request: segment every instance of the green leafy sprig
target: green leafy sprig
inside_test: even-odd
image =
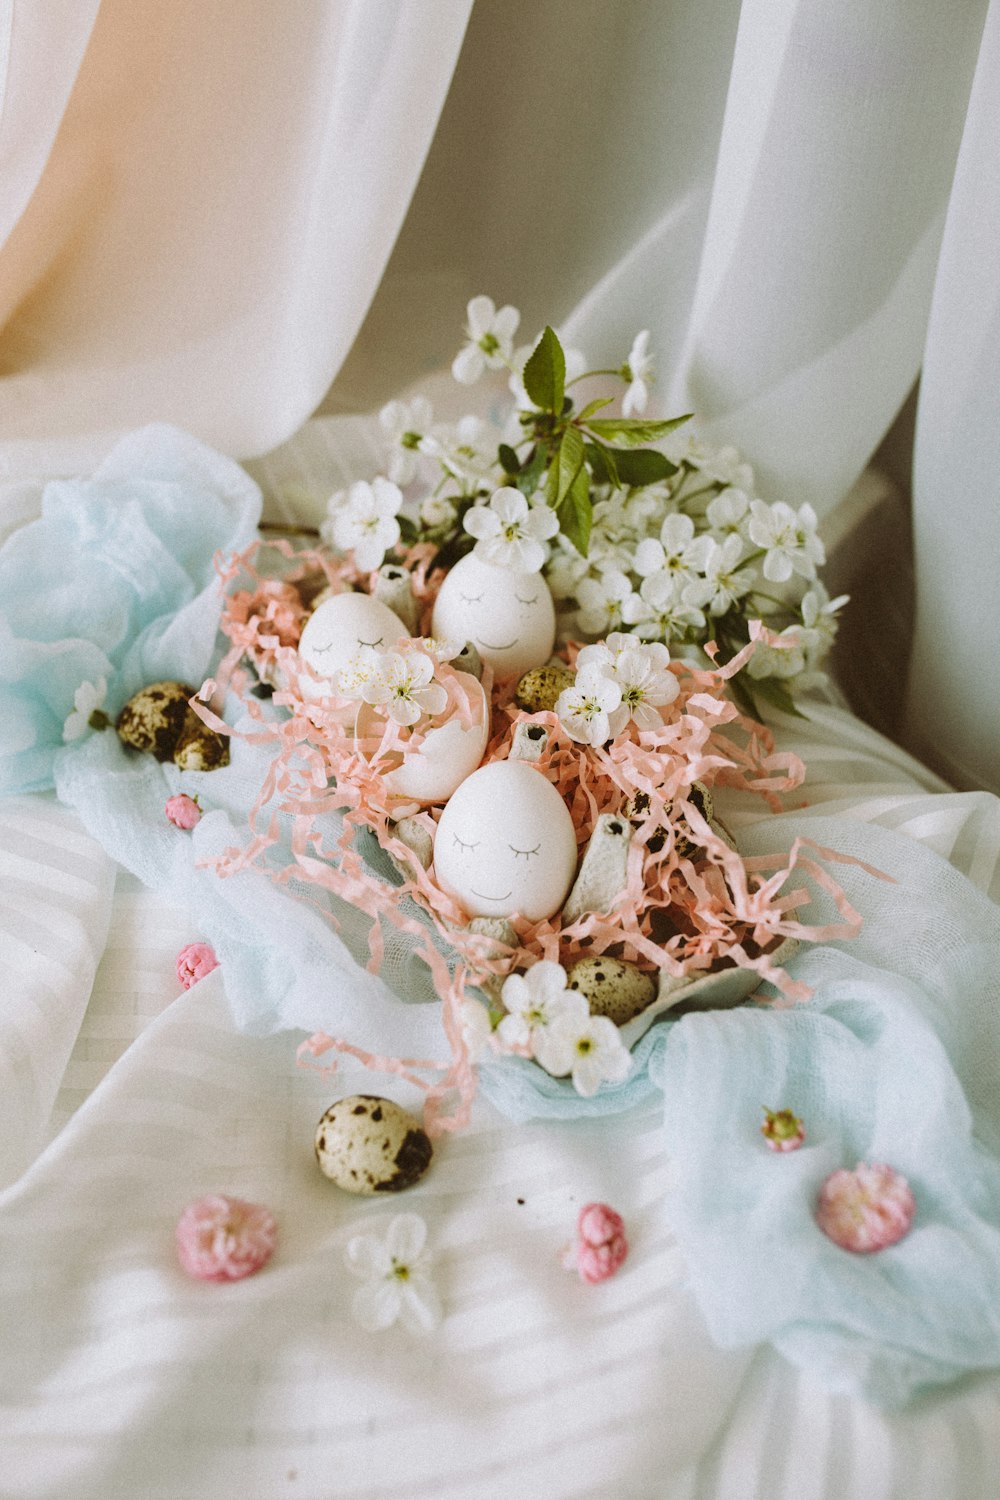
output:
[[[588,555],[593,515],[591,492],[595,483],[618,489],[638,488],[664,480],[677,472],[677,467],[660,450],[646,445],[658,442],[690,418],[690,413],[671,419],[657,421],[597,416],[614,398],[595,398],[577,412],[572,397],[567,394],[565,353],[554,330],[547,325],[521,373],[525,391],[537,410],[521,414],[524,454],[505,444],[499,448],[499,458],[509,482],[529,496],[535,493],[543,479],[547,503],[557,512],[561,531],[582,556]],[[579,379],[602,372],[588,372]]]

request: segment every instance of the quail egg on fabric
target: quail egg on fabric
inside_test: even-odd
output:
[[[365,593],[349,592],[332,596],[319,605],[306,623],[298,646],[299,656],[329,685],[337,671],[347,667],[365,646],[387,651],[409,633],[404,623],[387,605]],[[305,672],[299,677],[299,689],[306,700],[317,700],[327,696],[332,689],[317,682]]]
[[[465,727],[456,717],[429,730],[416,750],[403,752],[401,764],[384,776],[385,785],[391,793],[425,804],[445,802],[468,775],[480,765],[487,743],[490,721],[490,710],[486,695],[479,682],[468,673],[461,676],[463,687],[474,707],[473,722]],[[385,722],[371,705],[363,704],[358,712],[355,732],[359,740],[379,738]]]
[[[432,630],[436,638],[472,641],[481,656],[498,674],[519,675],[546,662],[553,651],[556,628],[554,604],[547,584],[540,572],[519,572],[482,561],[470,553],[451,568],[439,592],[433,611]]]
[[[577,837],[569,811],[557,790],[536,768],[521,761],[495,761],[473,772],[458,788],[441,813],[435,841],[434,870],[439,885],[456,899],[471,917],[501,917],[518,913],[535,922],[560,911],[576,872]]]

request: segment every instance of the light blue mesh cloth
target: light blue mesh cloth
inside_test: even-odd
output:
[[[1000,911],[936,854],[882,828],[814,820],[810,834],[840,848],[850,846],[900,881],[891,887],[848,868],[837,873],[867,919],[860,939],[804,950],[789,968],[815,990],[809,1005],[778,1011],[756,1007],[684,1017],[652,1055],[649,1072],[664,1093],[665,1127],[675,1170],[665,1212],[685,1252],[690,1280],[714,1338],[725,1347],[771,1341],[786,1357],[819,1375],[829,1385],[891,1406],[967,1372],[1000,1365],[1000,1094]],[[913,1228],[897,1245],[868,1256],[843,1251],[825,1237],[812,1218],[817,1193],[828,1172],[860,1162],[885,1162],[908,1177],[918,1207]],[[807,1141],[796,1153],[772,1153],[759,1132],[763,1106],[792,1109],[804,1119]]]
[[[152,680],[178,678],[199,685],[211,662],[217,638],[218,590],[213,568],[214,552],[240,549],[253,538],[261,507],[260,490],[239,466],[175,429],[158,424],[128,436],[113,451],[90,480],[53,481],[44,490],[41,519],[13,533],[0,553],[0,794],[46,789],[53,785],[55,760],[77,686],[104,677],[108,683],[107,711],[113,718],[132,694]]]
[[[811,836],[899,877],[887,885],[850,866],[836,872],[866,921],[860,940],[802,951],[789,967],[816,990],[811,1004],[786,1012],[747,1007],[660,1023],[638,1044],[631,1078],[588,1101],[518,1058],[483,1069],[484,1091],[512,1119],[593,1115],[626,1109],[663,1090],[667,1141],[676,1169],[665,1212],[685,1252],[692,1284],[716,1340],[728,1346],[768,1341],[833,1385],[891,1404],[968,1371],[1000,1364],[1000,1319],[994,1302],[1000,1256],[1000,912],[930,850],[876,826],[812,818]],[[260,872],[222,880],[198,864],[247,838],[247,815],[263,779],[268,750],[235,739],[230,767],[198,776],[129,752],[109,730],[64,747],[61,732],[80,682],[107,676],[112,716],[135,690],[160,677],[201,683],[219,648],[213,554],[246,545],[259,515],[260,494],[241,469],[173,429],[154,426],[121,443],[92,481],[49,485],[41,520],[15,534],[0,553],[0,793],[54,787],[113,857],[172,900],[187,903],[220,958],[235,1022],[246,1030],[327,1029],[374,1051],[445,1060],[447,1050],[426,967],[388,926],[384,981],[363,971],[369,920],[312,887],[276,885]],[[918,1208],[914,1229],[900,1244],[873,1256],[852,1256],[825,1239],[811,1217],[818,1188],[829,1170],[861,1161],[885,1160],[911,1180]],[[769,1152],[758,1130],[763,1106],[792,1108],[806,1119],[807,1145],[785,1156]],[[791,814],[764,820],[740,840],[748,854],[787,849],[800,828]],[[192,834],[175,829],[163,817],[165,797],[180,789],[199,794],[208,812]],[[828,918],[823,896],[809,919]],[[287,843],[275,853],[275,864],[288,863]]]

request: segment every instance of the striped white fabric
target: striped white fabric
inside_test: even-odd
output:
[[[295,1036],[249,1040],[230,1025],[220,973],[179,995],[173,957],[198,932],[196,916],[168,906],[118,871],[54,801],[38,796],[0,805],[0,1493],[4,1500],[723,1500],[993,1500],[997,1490],[1000,1377],[979,1377],[894,1418],[824,1390],[766,1350],[726,1352],[712,1346],[685,1285],[684,1268],[661,1207],[669,1163],[655,1105],[606,1122],[510,1126],[481,1105],[468,1132],[441,1145],[429,1175],[399,1203],[354,1201],[321,1178],[311,1157],[314,1123],[333,1098],[361,1089],[415,1102],[404,1085],[347,1067],[331,1082],[295,1069]],[[932,847],[1000,901],[1000,803],[984,794],[957,795],[838,706],[819,704],[781,736],[810,766],[799,817],[831,814],[882,824]],[[360,1225],[383,1225],[399,1207],[427,1218],[447,1318],[431,1338],[364,1334],[353,1324],[342,1247]],[[173,1257],[173,1225],[187,1201],[213,1190],[269,1203],[281,1223],[277,1256],[259,1276],[225,1287],[187,1281]],[[328,492],[376,466],[370,422],[313,423],[293,446],[254,466],[282,520],[316,517]],[[581,1203],[608,1199],[625,1215],[633,1251],[618,1277],[589,1289],[558,1265]],[[736,825],[760,814],[736,803],[725,814]]]
[[[398,1083],[351,1071],[329,1083],[294,1068],[294,1036],[253,1041],[232,1030],[218,973],[179,997],[172,964],[178,947],[198,936],[196,921],[119,874],[113,897],[109,863],[54,802],[34,797],[1,807],[4,984],[0,1002],[6,1190],[0,1200],[3,1335],[0,1339],[0,1493],[12,1499],[106,1500],[110,1495],[168,1500],[330,1500],[569,1500],[675,1500],[864,1500],[995,1496],[1000,1378],[981,1378],[893,1419],[825,1391],[766,1351],[724,1352],[712,1347],[684,1285],[684,1271],[659,1203],[669,1164],[655,1106],[605,1123],[508,1126],[483,1105],[469,1133],[441,1145],[429,1176],[399,1204],[355,1202],[318,1176],[310,1152],[314,1122],[334,1097],[361,1087],[412,1102]],[[931,777],[838,708],[821,706],[787,737],[811,764],[803,821],[814,811],[877,821],[934,846],[986,891],[1000,882],[1000,818],[993,798],[942,792]],[[351,1321],[342,1246],[361,1223],[382,1224],[402,1205],[427,1217],[447,1318],[432,1338],[363,1334]],[[173,1259],[172,1228],[183,1205],[209,1189],[269,1202],[280,1218],[280,1251],[259,1277],[223,1288],[187,1281]],[[634,1249],[622,1273],[600,1288],[586,1288],[557,1264],[580,1204],[593,1197],[613,1201],[625,1215]]]

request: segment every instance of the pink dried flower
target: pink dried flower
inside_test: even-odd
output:
[[[195,827],[202,817],[202,812],[197,800],[184,793],[174,795],[167,800],[164,809],[167,819],[178,828],[187,830]]]
[[[770,1149],[781,1152],[794,1151],[805,1141],[805,1133],[802,1121],[790,1110],[770,1111],[765,1107],[765,1123],[760,1127]]]
[[[176,1230],[177,1253],[182,1267],[190,1276],[211,1281],[237,1280],[257,1272],[270,1258],[276,1244],[277,1226],[273,1215],[266,1207],[223,1195],[208,1195],[189,1204],[179,1219]]]
[[[911,1226],[916,1207],[913,1195],[906,1179],[887,1165],[859,1163],[854,1171],[839,1169],[826,1178],[819,1193],[815,1218],[822,1231],[841,1248],[858,1253],[874,1252],[895,1244],[907,1233]]]
[[[176,969],[178,979],[184,989],[189,989],[218,966],[219,962],[213,949],[207,942],[195,942],[187,945],[177,954]]]
[[[596,1284],[607,1279],[617,1271],[626,1258],[628,1247],[622,1217],[605,1203],[589,1203],[582,1208],[578,1217],[576,1242],[565,1252],[563,1263],[567,1269],[575,1269],[582,1280],[590,1284]]]

